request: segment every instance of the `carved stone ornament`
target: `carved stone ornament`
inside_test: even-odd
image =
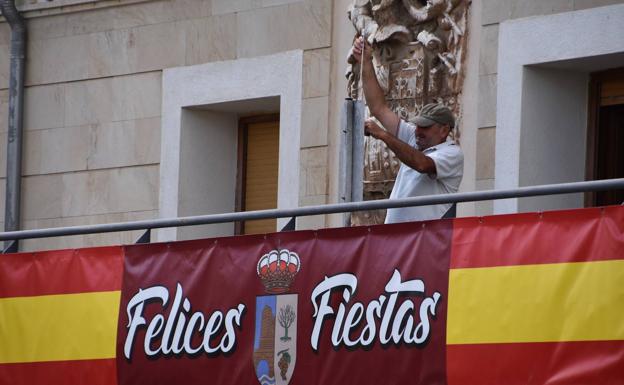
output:
[[[464,60],[466,55],[468,14],[471,2],[467,0],[354,0],[347,13],[357,32],[356,36],[364,36],[373,47],[373,62],[378,80],[385,93],[387,104],[404,120],[411,121],[426,104],[433,102],[445,103],[456,115],[456,128],[451,134],[456,141],[460,140],[462,113],[460,102],[464,77]],[[365,141],[364,200],[388,198],[401,163],[382,141],[367,136]],[[359,76],[360,68],[350,52],[346,75],[348,82],[348,95],[354,99],[363,98]],[[354,214],[351,218],[352,225],[362,225],[384,223],[385,209]]]

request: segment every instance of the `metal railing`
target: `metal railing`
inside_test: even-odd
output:
[[[310,206],[290,209],[277,209],[205,215],[163,219],[144,220],[129,222],[28,230],[4,232],[0,233],[0,241],[4,241],[113,232],[137,230],[149,230],[158,228],[177,227],[212,224],[271,218],[293,218],[304,216],[341,213],[382,209],[452,203],[470,202],[514,198],[575,193],[624,189],[624,178],[595,181],[567,183],[516,188],[512,189],[466,192],[451,194],[433,195],[391,200],[391,199]]]

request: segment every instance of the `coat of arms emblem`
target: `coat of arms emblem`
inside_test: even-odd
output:
[[[286,385],[290,382],[294,369],[296,358],[297,318],[297,308],[298,298],[297,294],[287,294],[293,281],[300,268],[300,260],[297,254],[285,249],[280,250],[274,250],[262,256],[257,265],[257,273],[265,287],[266,292],[270,295],[258,296],[256,302],[255,335],[254,339],[253,362],[257,377],[261,385]]]

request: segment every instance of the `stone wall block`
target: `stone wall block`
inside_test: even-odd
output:
[[[133,244],[143,232],[141,229],[137,231],[91,234],[78,236],[64,237],[58,237],[42,239],[34,239],[21,241],[20,246],[21,251],[34,251],[46,249],[61,249],[87,247],[105,246],[125,244]],[[30,220],[24,222],[24,229],[36,229],[75,226],[135,221],[153,219],[158,217],[158,211],[142,211],[138,212],[118,213],[100,215]]]
[[[243,12],[237,14],[238,19],[237,24],[238,31],[237,52],[237,57],[250,57],[297,49],[312,49],[329,47],[331,39],[331,1],[325,0],[311,2],[297,3],[282,6],[261,8]]]
[[[27,47],[27,55],[26,74],[25,79],[26,85],[46,84],[73,80],[84,79],[88,77],[88,60],[84,57],[90,50],[91,37],[88,35],[78,35],[51,39],[30,41]]]
[[[137,64],[130,60],[131,51],[134,49],[132,30],[126,29],[124,30],[112,30],[88,35],[90,39],[89,51],[85,60],[87,61],[89,77],[103,77],[128,73],[133,71]]]
[[[51,85],[49,86],[33,86],[25,88],[24,123],[25,130],[33,130],[63,127],[65,124],[65,87],[62,85]]]
[[[329,101],[327,96],[323,97],[313,98],[303,100],[303,104],[301,134],[301,148],[321,146],[326,146],[328,143],[328,115]]]
[[[322,195],[327,194],[327,184],[328,180],[327,175],[327,167],[312,167],[307,169],[306,192],[306,196]]]
[[[2,215],[0,215],[0,221],[1,223],[0,228],[4,229],[5,211],[5,203],[6,195],[5,197],[6,183],[6,178],[2,177],[4,178],[0,178],[0,213],[2,213]]]
[[[156,117],[161,115],[161,78],[162,72],[158,72],[144,73],[113,78],[111,81],[112,85],[112,115],[108,121],[117,121],[138,119]]]
[[[304,0],[260,0],[260,3],[262,7],[266,7],[282,5],[287,4],[296,3],[306,1]]]
[[[169,0],[167,1],[156,1],[139,3],[121,7],[117,7],[111,8],[114,16],[114,26],[116,29],[129,28],[144,25],[164,23],[169,22],[210,16],[212,12],[211,0]]]
[[[296,230],[307,230],[320,229],[325,228],[326,222],[325,215],[317,215],[315,216],[307,216],[297,217],[296,222]],[[327,195],[318,195],[314,196],[308,196],[300,198],[300,206],[310,206],[323,205],[327,203],[328,197]]]
[[[218,61],[231,60],[236,58],[236,36],[237,30],[236,23],[237,19],[235,14],[230,14],[199,19],[189,20],[186,23],[186,64],[190,65]]]
[[[0,133],[7,132],[8,128],[8,117],[9,93],[8,89],[0,90]],[[0,148],[0,155],[6,149]]]
[[[329,95],[330,71],[330,49],[320,49],[316,50],[308,50],[304,52],[303,75],[303,90],[304,98],[316,97]]]
[[[142,72],[156,70],[160,70],[164,68],[183,66],[185,63],[185,44],[186,32],[183,27],[185,23],[172,22],[170,23],[158,24],[139,27],[132,29],[130,33],[129,50],[128,54],[131,66],[133,72]]]
[[[87,169],[96,169],[160,163],[160,117],[150,118],[108,123],[93,126],[91,132],[91,138],[90,142]]]
[[[499,23],[505,20],[531,16],[552,14],[570,11],[574,9],[575,0],[552,0],[530,1],[506,0],[483,0],[482,11],[482,24],[485,25]]]
[[[107,8],[90,11],[73,13],[66,15],[66,22],[67,35],[73,35],[88,34],[112,30],[115,29],[115,17],[116,15],[115,8]]]
[[[482,28],[479,61],[479,75],[485,75],[493,74],[497,73],[498,53],[498,39],[499,27],[497,23],[493,25],[489,25]]]
[[[22,201],[21,213],[23,220],[61,217],[62,213],[62,200],[64,199],[62,174],[54,174],[50,175],[45,175],[29,176],[22,178]]]
[[[0,89],[8,89],[9,85],[10,67],[10,47],[7,43],[7,45],[0,45]]]
[[[328,152],[327,147],[317,147],[313,148],[302,149],[300,152],[301,160],[301,164],[303,168],[323,167],[327,167],[327,160]]]
[[[27,31],[29,40],[42,40],[62,37],[67,35],[68,25],[68,15],[51,15],[49,16],[27,19]]]
[[[7,132],[0,132],[0,178],[5,178],[6,176],[6,168],[7,146]],[[1,214],[5,211],[0,211]]]
[[[26,131],[24,139],[23,173],[26,175],[32,175],[84,170],[87,168],[87,160],[90,137],[90,133],[88,127],[69,127],[65,128],[60,128],[30,131]]]
[[[574,0],[574,9],[577,10],[592,8],[611,5],[621,4],[624,2],[621,0]]]
[[[212,14],[216,15],[220,15],[245,11],[261,7],[262,5],[262,0],[212,0]]]
[[[10,38],[11,30],[9,24],[5,22],[1,23],[0,24],[0,45],[10,45]]]
[[[110,121],[113,113],[113,86],[111,78],[106,78],[65,84],[65,122],[66,126],[79,126],[93,124]]]
[[[307,180],[307,170],[300,163],[299,172],[299,193],[298,195],[300,199],[306,196]]]
[[[491,75],[483,75],[479,77],[479,85],[478,108],[477,120],[478,128],[485,127],[491,127],[496,125],[496,114],[497,92],[497,74]]]
[[[141,211],[156,210],[158,206],[158,183],[159,177],[158,166],[150,165],[151,166],[134,167],[111,169],[85,172],[62,174],[63,195],[62,200],[62,216],[79,216],[131,211]]]
[[[489,127],[487,128],[482,128],[477,131],[477,142],[476,175],[476,179],[494,179],[495,161],[495,143],[496,131],[495,127]]]
[[[493,206],[493,200],[483,201],[475,202],[476,215],[481,216],[491,215],[494,213]],[[494,179],[485,179],[481,180],[476,180],[476,191],[493,190],[494,188]]]

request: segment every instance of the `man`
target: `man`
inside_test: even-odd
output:
[[[383,141],[396,155],[402,161],[390,198],[392,199],[457,192],[463,175],[463,154],[459,146],[447,136],[456,124],[451,110],[440,104],[426,104],[412,123],[404,121],[386,105],[384,94],[377,80],[372,63],[371,47],[360,37],[354,43],[352,52],[355,59],[360,63],[363,59],[362,78],[364,95],[371,114],[382,124],[385,130],[370,119],[365,124],[365,133]],[[388,209],[385,223],[441,219],[451,208],[451,204]]]

